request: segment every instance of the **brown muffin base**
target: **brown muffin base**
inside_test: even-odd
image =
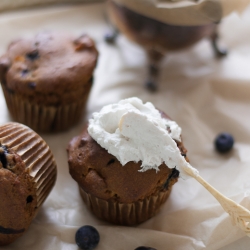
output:
[[[22,123],[28,126],[34,130],[40,132],[57,132],[66,130],[79,122],[83,116],[84,111],[91,87],[92,82],[87,83],[85,95],[81,97],[81,99],[75,101],[69,104],[63,104],[56,106],[48,106],[31,102],[18,94],[10,90],[2,83],[2,87],[7,106],[10,113],[15,121]]]
[[[129,226],[139,224],[149,219],[155,215],[159,210],[162,204],[166,201],[170,194],[171,188],[164,191],[159,192],[158,195],[150,196],[142,200],[137,201],[132,203],[121,203],[117,201],[111,200],[107,201],[94,196],[86,192],[79,186],[80,193],[83,200],[91,212],[100,219],[104,220],[117,225],[125,225]]]

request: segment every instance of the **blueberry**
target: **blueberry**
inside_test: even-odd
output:
[[[157,249],[149,247],[141,246],[139,247],[138,247],[134,250],[155,250]]]
[[[104,35],[104,39],[107,43],[111,44],[115,43],[115,42],[117,35],[115,32],[109,32]]]
[[[29,60],[33,61],[39,58],[39,54],[38,50],[34,50],[26,54],[26,56]]]
[[[30,82],[28,85],[29,88],[31,89],[35,89],[36,87],[36,83],[34,82]]]
[[[7,168],[8,164],[7,158],[6,155],[8,154],[8,150],[6,146],[0,145],[0,162],[2,163],[2,167],[5,168]]]
[[[98,232],[94,227],[87,225],[85,226],[83,226],[77,230],[75,237],[76,244],[78,245],[80,249],[85,250],[90,250],[95,249],[98,244],[100,240],[100,236]]]
[[[176,168],[173,168],[171,173],[165,183],[163,187],[167,190],[170,182],[172,179],[175,179],[179,177],[179,172],[180,171],[176,170]]]
[[[29,72],[29,70],[28,69],[24,69],[24,71],[23,69],[21,73],[22,77],[26,76]]]
[[[26,198],[26,202],[27,204],[32,202],[33,200],[33,199],[32,195],[30,195]]]
[[[226,153],[230,151],[232,149],[234,142],[234,138],[228,133],[223,133],[219,134],[216,138],[214,144],[215,142],[215,146],[218,152],[222,153]]]

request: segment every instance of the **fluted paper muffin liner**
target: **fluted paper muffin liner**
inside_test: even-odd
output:
[[[161,206],[167,199],[170,194],[171,189],[164,191],[158,193],[158,195],[153,195],[141,200],[131,203],[121,203],[117,201],[112,201],[114,200],[107,201],[94,196],[86,192],[79,186],[80,193],[83,200],[87,206],[93,213],[95,215],[99,218],[114,224],[123,225],[135,225],[143,222],[149,219],[155,215],[158,211]]]
[[[29,128],[24,125],[17,123],[13,123],[11,122],[4,125],[0,126],[0,144],[6,146],[7,148],[12,150],[21,157],[26,166],[26,169],[32,178],[36,192],[37,207],[36,212],[37,212],[51,191],[55,183],[57,174],[56,163],[51,151],[48,146],[42,138],[37,134]]]
[[[84,96],[82,96],[80,100],[76,100],[72,103],[68,104],[64,104],[57,106],[50,106],[39,104],[33,103],[19,95],[19,94],[12,91],[8,90],[4,84],[2,84],[3,91],[7,105],[9,111],[15,120],[16,121],[25,124],[36,131],[43,132],[56,132],[65,130],[69,128],[79,122],[83,115],[84,110],[87,100],[91,86],[87,89],[86,87],[86,92]]]

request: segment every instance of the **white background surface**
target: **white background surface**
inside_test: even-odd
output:
[[[1,36],[0,53],[4,53],[9,42],[19,37],[31,36],[42,30],[68,31],[76,34],[89,33],[96,41],[100,54],[95,76],[95,82],[88,104],[88,117],[104,105],[128,97],[137,96],[144,101],[151,101],[175,120],[183,129],[183,138],[192,165],[200,171],[201,176],[227,196],[250,209],[250,41],[250,7],[246,10],[241,18],[235,15],[226,18],[221,25],[222,40],[230,50],[228,57],[219,61],[214,56],[209,42],[205,40],[187,50],[176,53],[169,53],[162,65],[159,91],[155,94],[148,93],[142,86],[146,77],[146,57],[143,50],[130,42],[124,36],[120,36],[115,46],[106,45],[102,38],[107,28],[104,16],[105,5],[101,4],[83,5],[35,9],[4,14],[0,15],[0,32]],[[0,248],[5,250],[20,249],[56,249],[69,250],[78,249],[74,241],[74,236],[78,227],[87,224],[95,226],[100,232],[101,240],[97,250],[132,250],[141,245],[151,246],[159,250],[205,249],[210,250],[220,249],[227,250],[249,250],[250,241],[240,230],[232,225],[229,217],[210,194],[194,180],[185,181],[181,180],[174,186],[172,194],[157,216],[136,227],[117,227],[96,219],[86,208],[80,197],[77,186],[68,173],[66,148],[69,140],[80,132],[87,117],[79,125],[66,132],[52,135],[41,135],[53,150],[58,166],[58,179],[55,187],[27,232],[12,245]],[[235,138],[234,150],[230,154],[222,156],[216,153],[213,147],[213,141],[217,134],[223,131],[230,132]],[[1,107],[0,124],[10,120],[3,96],[0,90],[0,103]]]

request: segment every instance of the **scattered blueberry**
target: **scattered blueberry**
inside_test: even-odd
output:
[[[26,202],[27,204],[32,202],[33,200],[33,199],[32,195],[30,195],[26,198]]]
[[[179,171],[175,168],[173,168],[171,173],[166,181],[163,186],[165,190],[166,189],[167,191],[170,181],[173,179],[175,179],[179,177]]]
[[[230,151],[232,149],[234,142],[234,138],[228,133],[223,133],[219,134],[216,138],[214,144],[215,142],[215,146],[218,152],[222,153],[226,153]]]
[[[26,54],[26,57],[30,60],[32,61],[38,59],[39,58],[39,54],[38,50],[34,50]]]
[[[77,230],[75,237],[76,244],[77,244],[80,249],[85,250],[90,250],[95,249],[98,244],[100,240],[100,236],[98,232],[94,227],[87,225],[85,226],[83,226]]]
[[[149,247],[141,246],[139,247],[138,247],[134,250],[155,250],[157,249]]]
[[[34,89],[36,88],[36,83],[35,82],[31,82],[28,84],[29,88]]]
[[[6,157],[8,153],[8,151],[6,147],[7,146],[0,145],[0,162],[2,163],[2,167],[5,168],[7,168],[8,164],[7,157]]]
[[[115,42],[117,35],[115,32],[109,32],[104,35],[104,39],[107,43],[112,44]]]
[[[23,77],[27,75],[29,72],[29,70],[27,69],[23,69],[25,70],[22,70],[21,74]]]

